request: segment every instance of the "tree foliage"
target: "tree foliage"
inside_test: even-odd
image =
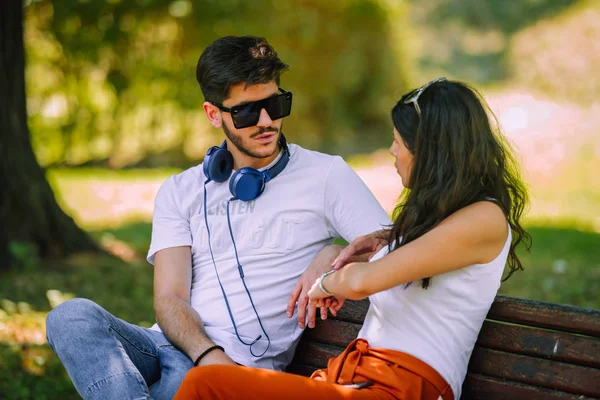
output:
[[[407,86],[408,68],[403,68],[402,46],[392,42],[394,26],[406,18],[405,7],[374,0],[350,0],[330,2],[311,0],[284,2],[273,0],[237,1],[96,0],[62,1],[33,1],[27,6],[28,84],[30,122],[37,156],[43,165],[102,163],[117,167],[139,163],[180,165],[186,159],[199,160],[208,146],[218,142],[221,134],[208,126],[202,113],[202,98],[195,76],[195,66],[202,49],[219,36],[250,34],[267,37],[291,69],[282,78],[282,86],[295,93],[293,113],[285,122],[285,132],[291,140],[315,149],[340,153],[367,151],[387,144],[390,127],[388,115],[392,100]]]
[[[410,0],[412,21],[417,28],[417,39],[420,49],[415,52],[420,61],[419,69],[425,74],[446,73],[456,78],[468,81],[475,84],[493,84],[509,82],[512,78],[511,61],[510,54],[513,37],[523,30],[545,19],[551,18],[578,4],[580,0],[521,0],[517,1],[495,0]]]

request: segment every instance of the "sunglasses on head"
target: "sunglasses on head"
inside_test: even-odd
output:
[[[419,88],[410,93],[407,97],[403,102],[405,104],[413,104],[416,111],[419,117],[421,117],[421,111],[417,101],[421,94],[430,86],[436,83],[448,80],[444,77],[439,77],[425,84]]]
[[[211,103],[224,112],[230,113],[232,118],[233,123],[236,129],[244,128],[257,125],[260,117],[261,110],[265,109],[271,119],[276,120],[287,116],[291,113],[292,93],[279,88],[282,93],[257,101],[240,104],[229,108],[217,103]]]

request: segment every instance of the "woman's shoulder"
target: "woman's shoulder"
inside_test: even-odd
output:
[[[463,207],[451,215],[448,219],[460,219],[461,222],[470,226],[478,230],[483,230],[498,234],[501,237],[506,238],[508,225],[506,216],[500,205],[495,202],[486,200],[482,200]]]
[[[450,217],[460,216],[461,217],[467,215],[471,217],[483,217],[487,216],[496,221],[502,220],[506,223],[506,218],[503,210],[496,200],[491,198],[485,198],[487,199],[480,200],[463,207],[454,212]]]
[[[496,222],[501,221],[506,222],[506,217],[503,210],[500,205],[495,199],[491,198],[486,198],[483,200],[477,201],[462,208],[459,212],[463,211],[464,212],[469,213],[473,216],[478,215],[486,216],[490,217],[492,221],[495,220]]]
[[[464,228],[463,232],[468,232],[467,237],[470,237],[485,248],[485,254],[483,262],[493,260],[503,248],[506,242],[510,228],[505,214],[500,205],[493,201],[483,200],[471,204],[457,211],[448,218],[454,220],[453,222],[460,225]]]

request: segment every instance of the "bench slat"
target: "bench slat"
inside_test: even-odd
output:
[[[336,319],[360,324],[362,324],[366,315],[370,303],[368,299],[358,300],[359,301],[346,300],[342,308],[338,312]]]
[[[476,399],[497,400],[530,400],[534,399],[555,400],[593,400],[593,398],[546,389],[520,383],[493,378],[477,374],[469,373],[466,378],[463,387],[462,400]]]
[[[600,364],[600,339],[590,337],[578,336],[573,334],[507,324],[493,321],[486,321],[483,326],[476,345],[488,348],[516,354],[520,354],[598,368]],[[355,323],[330,318],[324,321],[317,320],[315,328],[306,330],[302,339],[343,347],[356,338],[361,326]]]
[[[480,377],[476,383],[467,382],[467,387],[477,384],[473,390],[497,390],[504,394],[504,389],[516,394],[523,393],[522,397],[536,388],[545,388],[548,393],[558,396],[554,391],[564,392],[572,394],[594,397],[600,397],[600,371],[585,367],[570,365],[555,361],[546,360],[481,348],[476,348],[471,359],[469,370],[471,374],[486,375],[488,379],[483,383]],[[334,346],[311,342],[302,341],[299,345],[294,359],[290,367],[290,372],[297,371],[303,375],[308,375],[316,369],[325,367],[329,358],[337,356],[343,351],[343,347]],[[568,398],[563,396],[556,399]],[[510,395],[503,398],[512,398]],[[474,395],[473,398],[480,398]]]
[[[600,364],[600,339],[590,337],[578,336],[572,334],[507,324],[491,321],[486,321],[483,326],[476,345],[506,352],[526,355],[599,368]]]
[[[587,335],[596,337],[600,337],[600,310],[551,303],[517,298],[502,295],[498,295],[495,300],[488,315],[489,320],[490,319],[525,325],[535,326]]]
[[[472,355],[469,366],[469,371],[480,374],[547,388],[566,392],[594,397],[600,397],[600,370],[553,361],[508,353],[484,348],[476,347]]]
[[[462,399],[478,399],[495,400],[506,399],[525,400],[541,398],[552,400],[581,400],[595,398],[600,399],[600,310],[595,310],[510,297],[498,295],[483,325],[469,365],[469,372],[465,381]],[[348,343],[356,338],[369,306],[369,300],[347,301],[337,317],[317,322],[316,328],[306,330],[296,352],[296,356],[289,368],[289,372],[308,376],[316,369],[326,367],[327,360],[340,354]]]
[[[468,373],[463,386],[462,400],[476,399],[497,400],[528,400],[542,398],[545,400],[594,400],[591,398],[537,387],[509,381],[488,377],[477,374]],[[303,364],[295,364],[288,369],[288,372],[308,377],[319,368]]]
[[[487,317],[489,319],[545,328],[592,336],[600,338],[600,310],[518,298],[498,294]],[[363,323],[369,304],[368,299],[358,301],[347,301],[338,314],[338,319],[350,322]]]
[[[529,400],[533,399],[556,400],[592,400],[592,398],[538,387],[511,381],[489,377],[473,373],[469,373],[466,378],[463,387],[462,400],[476,399],[497,400]],[[306,364],[294,363],[289,367],[287,372],[308,377],[319,368]]]
[[[306,365],[318,368],[325,368],[327,365],[327,361],[332,357],[338,356],[344,349],[343,347],[330,346],[328,345],[318,343],[301,341],[298,346],[293,360],[291,365]]]
[[[303,340],[309,340],[337,346],[346,347],[350,342],[356,338],[361,327],[360,324],[328,318],[326,321],[317,320],[315,327],[311,329],[306,329],[303,335]]]

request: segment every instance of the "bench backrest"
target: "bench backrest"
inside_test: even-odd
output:
[[[462,399],[475,399],[498,400],[502,399],[527,400],[540,398],[554,400],[600,398],[600,310],[596,310],[564,305],[515,298],[499,295],[496,299],[483,326],[469,364],[469,371],[463,387]],[[338,355],[357,335],[368,308],[368,300],[356,301],[347,301],[337,317],[317,322],[316,327],[305,331],[288,371],[299,374],[308,375],[318,368],[324,368],[329,358]]]

